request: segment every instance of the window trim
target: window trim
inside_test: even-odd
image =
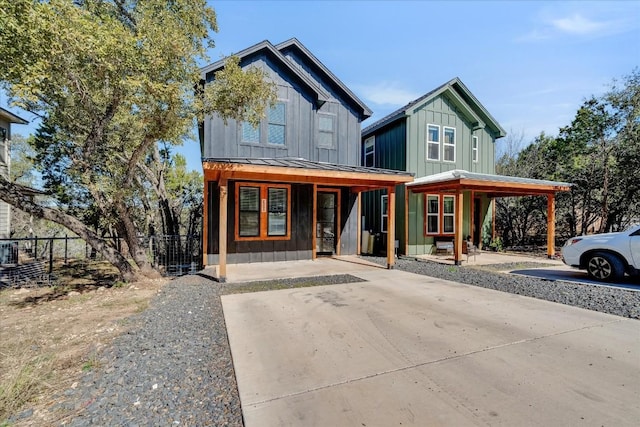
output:
[[[318,113],[317,118],[318,116],[318,127],[317,125],[318,133],[318,140],[317,144],[318,148],[331,149],[336,147],[336,115],[329,113]],[[331,131],[322,130],[320,126],[320,118],[326,118],[331,119],[332,126],[331,127]],[[320,135],[327,134],[331,135],[331,140],[330,145],[325,145],[320,143]]]
[[[442,158],[443,162],[451,163],[455,163],[456,159],[456,128],[448,126],[443,126],[442,151]],[[446,147],[453,147],[453,160],[446,160]],[[447,143],[446,136],[447,130],[453,130],[453,143]]]
[[[441,215],[442,219],[442,225],[441,234],[446,235],[450,235],[455,234],[455,229],[456,223],[455,225],[456,214],[455,210],[456,210],[456,195],[442,195],[442,203],[441,201],[442,213]],[[452,199],[453,212],[449,213],[445,212],[444,205],[445,207],[445,199],[449,199],[448,198]],[[451,217],[453,221],[452,222],[452,231],[445,231],[445,217]]]
[[[389,209],[388,208],[388,195],[381,195],[381,231],[382,233],[386,233],[388,232],[387,227],[387,221]],[[386,207],[386,215],[385,212],[385,205]]]
[[[440,125],[428,123],[426,127],[426,161],[440,161],[440,156],[441,146],[440,142],[441,136],[441,129]],[[430,145],[437,145],[438,149],[438,154],[437,158],[430,158],[429,155],[430,151],[429,149]],[[432,127],[437,129],[438,141],[434,141],[430,139],[430,128]]]
[[[364,141],[363,159],[364,163],[363,166],[368,167],[375,167],[375,135],[371,136]],[[367,166],[367,160],[368,154],[371,155],[372,159],[372,164],[371,166]],[[369,146],[373,147],[371,153],[367,153],[367,147]]]
[[[236,241],[262,241],[291,240],[291,219],[292,215],[291,208],[291,184],[285,184],[267,183],[247,182],[244,181],[235,183],[234,218],[235,218],[234,231],[234,237]],[[240,198],[239,196],[241,187],[256,187],[260,188],[259,232],[257,236],[240,236],[239,212]],[[287,190],[287,203],[286,234],[281,236],[268,236],[268,216],[269,212],[268,205],[268,188],[283,188]]]
[[[479,140],[478,136],[472,136],[472,162],[474,163],[478,163],[479,159]]]
[[[280,147],[285,147],[287,144],[287,134],[286,136],[287,128],[287,109],[286,102],[282,100],[278,100],[273,107],[268,110],[267,111],[266,124],[267,122],[266,143],[269,145]],[[279,126],[283,127],[283,135],[284,139],[282,143],[272,142],[269,139],[269,129],[271,125],[275,126]],[[271,111],[278,105],[282,105],[284,109],[284,123],[280,123],[272,122],[270,117]]]
[[[434,237],[443,236],[450,237],[455,234],[457,209],[457,196],[448,194],[424,194],[424,224],[423,228],[425,237]],[[429,207],[428,203],[429,197],[436,197],[438,200],[438,212],[437,217],[438,223],[437,232],[428,232],[428,217],[433,215],[428,212]],[[449,232],[444,232],[444,216],[453,216],[453,231]],[[453,212],[445,214],[444,211],[444,198],[453,198]]]

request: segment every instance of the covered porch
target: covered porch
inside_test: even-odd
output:
[[[390,211],[387,219],[389,230],[395,230],[395,193],[397,185],[405,184],[413,180],[412,174],[390,170],[307,161],[303,159],[280,158],[276,159],[217,158],[203,160],[204,179],[205,183],[204,188],[203,265],[210,265],[209,256],[213,249],[209,247],[210,228],[215,227],[217,231],[216,239],[217,281],[227,281],[228,243],[238,241],[238,236],[229,225],[229,219],[232,223],[235,218],[229,218],[229,196],[231,183],[274,183],[274,185],[303,185],[310,190],[311,196],[307,199],[298,198],[296,202],[313,205],[307,207],[311,214],[303,220],[311,225],[311,241],[307,242],[305,237],[303,243],[311,252],[311,259],[315,260],[319,256],[318,233],[318,195],[335,193],[338,205],[343,192],[356,198],[354,212],[349,211],[349,206],[342,206],[348,211],[349,219],[356,223],[355,239],[351,238],[349,243],[355,245],[356,249],[352,254],[360,254],[361,232],[361,193],[369,191],[384,189],[388,190]],[[346,218],[340,218],[340,212],[344,210],[339,207],[335,210],[338,214],[336,231],[333,244],[336,257],[342,255],[343,239],[341,224],[345,222]],[[394,238],[389,238],[387,244],[387,267],[392,269],[394,262]],[[289,240],[296,237],[296,230],[288,223],[289,229],[282,240]],[[216,204],[209,204],[211,187],[215,190]],[[267,209],[264,199],[260,209]]]
[[[469,211],[468,218],[464,217],[464,198],[466,193],[472,206],[476,195],[484,195],[491,200],[498,197],[543,196],[547,198],[547,257],[552,258],[555,254],[555,193],[562,191],[569,191],[571,183],[505,176],[467,172],[463,170],[454,170],[419,178],[406,185],[412,194],[445,194],[455,196],[454,241],[453,260],[455,265],[461,265],[463,258],[463,221],[467,220],[473,230],[474,223],[473,206]]]

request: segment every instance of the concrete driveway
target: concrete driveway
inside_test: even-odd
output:
[[[358,266],[352,273],[369,281],[361,283],[223,296],[222,300],[246,426],[389,426],[393,425],[442,426],[492,425],[515,426],[640,426],[640,322],[632,320],[534,299],[397,271]]]
[[[602,282],[590,279],[586,271],[578,270],[562,264],[552,267],[547,267],[520,269],[509,271],[513,274],[535,277],[552,281],[562,281],[576,283],[610,287],[614,287],[633,290],[640,291],[640,277],[631,277],[627,276],[621,280],[614,282]]]

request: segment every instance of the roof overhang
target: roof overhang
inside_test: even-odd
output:
[[[258,164],[254,158],[249,162],[228,161],[213,159],[203,159],[203,168],[205,181],[241,180],[314,184],[324,186],[336,186],[349,187],[355,192],[368,191],[387,188],[413,181],[413,176],[408,173],[402,173],[382,169],[340,165],[300,160],[261,159]]]
[[[28,121],[16,115],[5,109],[0,107],[0,118],[2,118],[11,123],[18,124],[28,124]]]
[[[455,170],[420,178],[406,185],[413,193],[434,193],[468,191],[473,191],[485,193],[490,197],[500,197],[554,194],[561,191],[569,191],[572,184],[568,183],[506,176],[474,173],[460,170]]]

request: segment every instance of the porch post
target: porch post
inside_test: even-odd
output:
[[[203,210],[202,243],[202,266],[205,267],[208,262],[207,252],[208,254],[208,234],[209,212],[208,213],[209,183],[206,177],[206,170],[205,173],[204,181],[203,204]]]
[[[463,194],[461,190],[457,190],[456,194],[455,225],[455,230],[454,237],[455,241],[454,246],[454,261],[455,265],[462,265],[462,253],[463,235],[462,231],[463,225],[463,210],[464,206],[463,199]]]
[[[227,251],[227,214],[228,194],[227,178],[221,178],[219,182],[220,201],[219,216],[219,254],[218,277],[219,281],[223,283],[226,281]]]
[[[317,235],[316,237],[317,231],[317,184],[313,183],[313,196],[312,229],[312,260],[316,260],[317,256]]]
[[[395,262],[395,185],[387,189],[388,196],[387,201],[388,205],[387,208],[388,213],[387,220],[387,268],[392,270]]]
[[[555,193],[547,194],[547,254],[550,259],[555,256]]]
[[[356,255],[361,255],[361,246],[362,222],[361,213],[362,215],[361,206],[361,194],[362,194],[359,190],[357,193],[357,231],[356,236],[357,240]]]

